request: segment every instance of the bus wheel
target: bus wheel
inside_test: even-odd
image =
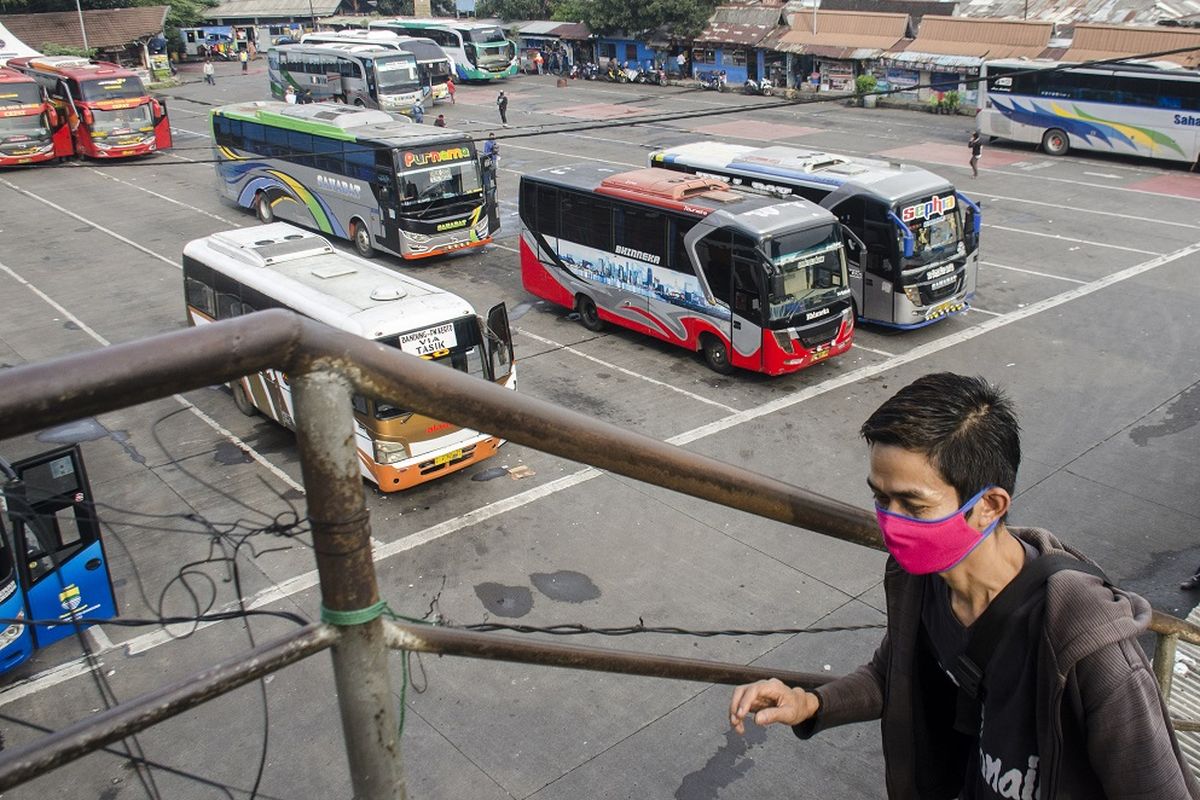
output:
[[[361,108],[366,106],[362,98],[355,98],[354,105]]]
[[[258,218],[262,223],[267,224],[275,221],[273,210],[269,198],[265,192],[260,192],[256,194],[255,203],[255,211]]]
[[[375,254],[375,249],[371,240],[371,235],[369,230],[365,224],[359,220],[355,220],[352,224],[352,239],[357,253],[364,258],[373,258]]]
[[[239,411],[249,417],[256,416],[257,410],[248,396],[241,380],[229,384],[232,391],[234,402]]]
[[[599,332],[604,329],[604,323],[599,316],[597,308],[593,300],[589,297],[585,295],[579,295],[576,304],[576,309],[579,315],[581,324],[590,331]]]
[[[1042,138],[1042,143],[1043,149],[1047,154],[1055,156],[1065,155],[1069,149],[1069,140],[1067,134],[1060,129],[1051,129],[1046,132]]]
[[[725,375],[731,374],[734,368],[730,362],[728,348],[722,339],[714,335],[709,334],[702,339],[702,351],[706,362],[711,369],[718,373]]]

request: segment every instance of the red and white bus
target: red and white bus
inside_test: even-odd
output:
[[[65,118],[60,116],[47,99],[44,91],[36,80],[14,69],[0,66],[0,167],[30,164],[72,155],[74,151],[70,131]]]
[[[548,168],[521,177],[519,208],[522,225],[520,252],[523,285],[533,294],[578,312],[582,325],[594,331],[611,322],[701,353],[711,368],[726,375],[737,368],[777,375],[798,370],[850,349],[855,327],[841,225],[830,212],[796,196],[782,199],[733,191],[721,181],[655,168],[623,172],[597,164]]]
[[[9,59],[9,66],[35,79],[46,92],[59,115],[66,120],[72,133],[75,153],[94,158],[109,159],[148,154],[171,147],[172,141],[166,103],[149,95],[137,74],[116,64],[66,56],[36,56]]]

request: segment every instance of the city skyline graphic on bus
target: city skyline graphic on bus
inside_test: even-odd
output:
[[[709,316],[727,320],[731,318],[730,308],[709,302],[702,289],[698,278],[636,259],[617,255],[559,239],[558,246],[559,258],[573,271],[590,282],[610,286],[660,302],[693,310]]]

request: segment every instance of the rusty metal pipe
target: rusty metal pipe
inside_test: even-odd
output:
[[[388,645],[394,649],[595,671],[629,674],[678,680],[734,685],[776,677],[788,685],[811,689],[833,680],[831,676],[686,658],[576,645],[429,625],[413,625],[386,621],[385,628]]]
[[[299,449],[323,606],[334,612],[360,612],[379,603],[377,579],[371,549],[371,534],[360,472],[352,408],[352,391],[348,379],[329,367],[291,375]],[[405,792],[397,720],[382,621],[377,615],[362,622],[340,625],[341,635],[331,655],[354,800],[404,800]]]
[[[81,720],[49,734],[27,745],[0,753],[0,791],[5,791],[23,782],[233,690],[277,670],[332,646],[338,638],[337,630],[329,626],[312,624],[254,648],[250,651]]]

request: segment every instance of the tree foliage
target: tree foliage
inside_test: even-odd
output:
[[[554,11],[555,4],[549,0],[480,0],[477,5],[477,16],[482,17],[496,17],[503,20],[537,20],[550,19]]]
[[[552,20],[583,22],[595,33],[606,34],[621,32],[633,35],[666,27],[674,39],[687,40],[699,34],[719,0],[557,0],[551,15]],[[534,0],[503,0],[507,2],[534,2]]]
[[[96,10],[169,4],[166,25],[168,29],[195,26],[204,24],[203,9],[217,6],[216,0],[80,0],[80,5],[83,10]],[[75,0],[0,0],[0,11],[7,13],[33,13],[67,11],[76,10]]]

